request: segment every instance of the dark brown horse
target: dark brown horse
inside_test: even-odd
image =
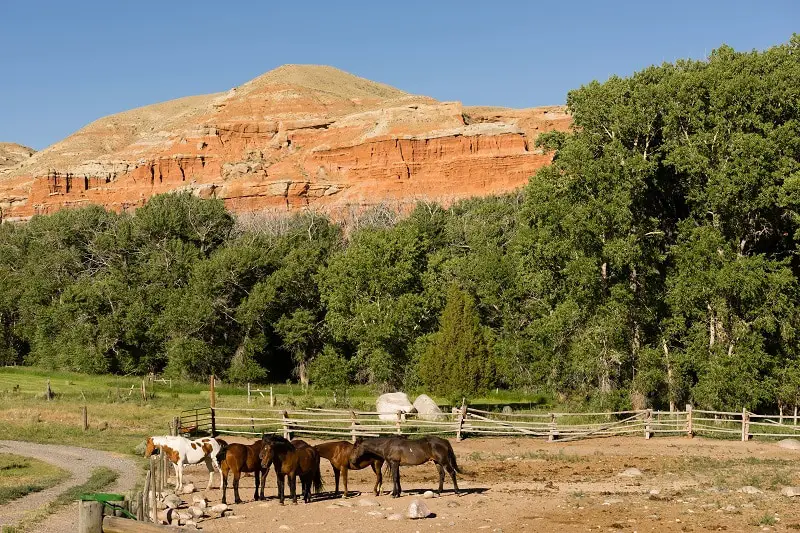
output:
[[[356,439],[351,454],[351,462],[356,464],[367,454],[375,455],[384,459],[388,465],[393,481],[392,497],[399,497],[401,492],[399,469],[400,465],[420,465],[432,460],[436,464],[439,475],[439,482],[438,493],[442,493],[445,469],[449,473],[452,479],[455,493],[459,493],[455,472],[463,473],[457,465],[455,455],[449,441],[438,437],[428,436],[418,439],[407,439],[402,437],[374,438],[365,439],[360,437]]]
[[[353,446],[350,442],[344,441],[334,441],[321,444],[315,446],[320,456],[330,461],[332,467],[334,471],[335,483],[335,493],[339,494],[339,488],[340,472],[343,476],[344,499],[348,497],[348,470],[359,470],[371,466],[376,475],[376,480],[374,491],[376,496],[380,495],[382,484],[382,475],[381,470],[384,462],[382,458],[370,454],[366,454],[360,458],[358,462],[351,462],[351,457]]]
[[[264,499],[264,486],[269,466],[263,467],[259,456],[265,441],[261,439],[249,445],[234,443],[223,445],[217,457],[220,464],[222,476],[222,503],[226,503],[226,491],[229,471],[233,473],[234,503],[242,503],[239,493],[239,481],[242,472],[254,472],[255,485],[254,500]]]
[[[277,478],[278,495],[281,505],[285,501],[285,477],[288,476],[290,491],[293,503],[297,504],[296,485],[296,478],[300,476],[304,502],[310,504],[312,485],[316,494],[322,490],[322,483],[320,471],[320,457],[316,449],[301,440],[295,440],[290,443],[283,439],[268,438],[264,436],[260,459],[262,468],[268,468],[270,464],[274,466]]]

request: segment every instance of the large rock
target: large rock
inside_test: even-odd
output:
[[[432,514],[424,502],[415,499],[409,506],[407,513],[408,518],[413,519],[419,519],[426,518]]]
[[[414,205],[419,197],[446,204],[462,198],[505,193],[526,185],[531,174],[551,161],[552,156],[533,147],[538,134],[552,130],[566,131],[572,121],[562,106],[524,109],[473,107],[411,94],[325,66],[289,65],[273,70],[229,92],[176,99],[102,118],[29,158],[24,148],[15,148],[0,181],[0,207],[8,218],[19,219],[68,207],[98,204],[116,211],[139,207],[155,194],[185,190],[201,197],[222,199],[232,211],[314,209],[344,215],[354,204],[365,208],[383,203]]]
[[[183,502],[178,496],[174,495],[167,495],[164,499],[163,503],[167,508],[171,509],[175,509],[181,506]]]
[[[396,420],[398,411],[405,413],[415,412],[414,407],[405,393],[399,392],[387,393],[379,396],[376,402],[376,410],[379,414],[380,420]]]
[[[795,497],[800,496],[800,487],[793,487],[790,486],[782,488],[781,493],[783,496],[790,497]]]
[[[440,420],[444,418],[441,410],[438,406],[429,396],[422,394],[417,397],[414,401],[413,406],[418,414],[418,418],[425,420]]]
[[[796,439],[791,438],[787,438],[782,440],[777,443],[777,447],[778,446],[785,449],[796,450],[800,450],[800,441]]]

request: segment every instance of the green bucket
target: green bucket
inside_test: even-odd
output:
[[[124,495],[109,493],[88,493],[86,494],[80,494],[78,498],[82,501],[96,501],[101,503],[113,511],[119,510],[124,516],[135,520],[137,518],[128,511],[121,507],[110,502],[117,502],[124,501],[125,499]]]

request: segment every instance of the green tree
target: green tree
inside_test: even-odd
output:
[[[432,393],[442,395],[470,395],[485,390],[493,384],[495,375],[495,366],[485,328],[481,325],[474,298],[453,284],[447,291],[447,302],[441,317],[439,330],[432,334],[427,347],[422,354],[418,363],[418,375],[423,385]]]

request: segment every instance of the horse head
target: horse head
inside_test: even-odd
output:
[[[259,452],[259,458],[261,462],[262,467],[268,468],[274,459],[274,450],[273,441],[265,437],[261,440],[263,440],[263,446]]]
[[[156,455],[158,452],[158,446],[154,442],[153,437],[148,437],[146,442],[145,457],[149,457],[155,453]]]
[[[363,437],[358,436],[354,441],[350,456],[350,463],[353,464],[357,463],[358,461],[365,452],[364,445],[364,441]]]

